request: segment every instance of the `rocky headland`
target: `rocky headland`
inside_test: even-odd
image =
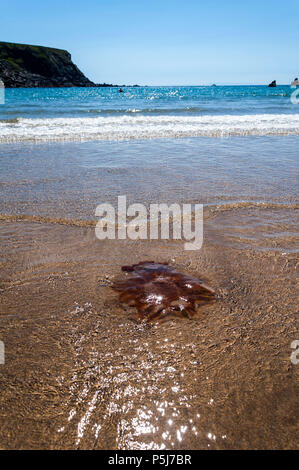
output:
[[[65,50],[33,45],[20,44],[4,42],[0,42],[0,76],[6,88],[33,87],[79,87],[114,86],[110,84],[95,84],[86,77],[72,61],[70,53]]]

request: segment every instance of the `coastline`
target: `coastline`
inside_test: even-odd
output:
[[[254,116],[269,115],[269,106],[276,116],[285,104],[282,120],[288,133],[288,116],[296,115],[286,96],[264,97],[263,90],[257,89],[256,107],[244,104],[251,92],[243,90],[221,90],[223,101],[211,95],[208,103],[190,108],[190,95],[200,97],[201,90],[181,90],[178,98],[173,98],[173,90],[135,90],[120,99],[112,89],[87,96],[81,91],[39,91],[33,96],[30,91],[10,93],[11,102],[1,115],[1,125],[10,137],[23,119],[33,127],[39,123],[47,130],[45,142],[25,142],[27,127],[17,142],[0,144],[0,249],[0,341],[5,342],[5,366],[1,365],[0,430],[0,448],[14,449],[295,449],[297,445],[295,416],[297,367],[291,362],[291,344],[296,338],[296,267],[298,259],[298,135],[266,135],[262,119],[256,122],[264,135],[256,135]],[[194,319],[172,318],[150,324],[139,322],[134,312],[123,307],[110,287],[111,282],[121,276],[121,266],[137,263],[146,259],[169,263],[180,271],[205,280],[220,295],[217,303],[200,309]],[[204,240],[202,249],[190,252],[184,251],[184,240],[99,240],[95,238],[96,206],[105,202],[116,206],[119,195],[126,195],[128,203],[204,204]],[[98,113],[100,107],[104,119],[112,119],[112,137],[126,119],[127,109],[141,121],[150,138],[138,139],[138,127],[131,126],[132,139],[111,140],[71,141],[69,132],[64,142],[59,142],[56,123],[61,112],[63,123]],[[219,136],[171,138],[169,123],[175,120],[186,132],[185,121],[202,122],[214,111]],[[243,113],[252,122],[251,135],[220,137],[224,115],[230,124]],[[227,114],[230,104],[227,93],[235,93],[237,118]],[[157,119],[167,122],[161,133],[167,137],[156,139]]]

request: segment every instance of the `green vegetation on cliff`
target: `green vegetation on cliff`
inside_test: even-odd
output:
[[[58,49],[41,46],[0,42],[0,75],[6,87],[50,87],[95,86],[78,68],[72,61],[69,52],[65,50]]]

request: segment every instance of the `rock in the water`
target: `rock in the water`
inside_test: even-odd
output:
[[[276,87],[277,86],[276,81],[277,80],[274,80],[267,86],[272,87]]]

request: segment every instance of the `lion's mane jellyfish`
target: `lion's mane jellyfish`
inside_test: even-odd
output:
[[[144,261],[130,266],[123,266],[122,271],[129,273],[127,279],[115,281],[111,287],[119,293],[120,301],[123,303],[136,308],[139,317],[149,321],[154,319],[163,318],[170,315],[179,315],[191,318],[199,307],[215,300],[216,296],[215,291],[209,287],[201,280],[184,274],[177,271],[166,263],[158,263],[151,261]]]

